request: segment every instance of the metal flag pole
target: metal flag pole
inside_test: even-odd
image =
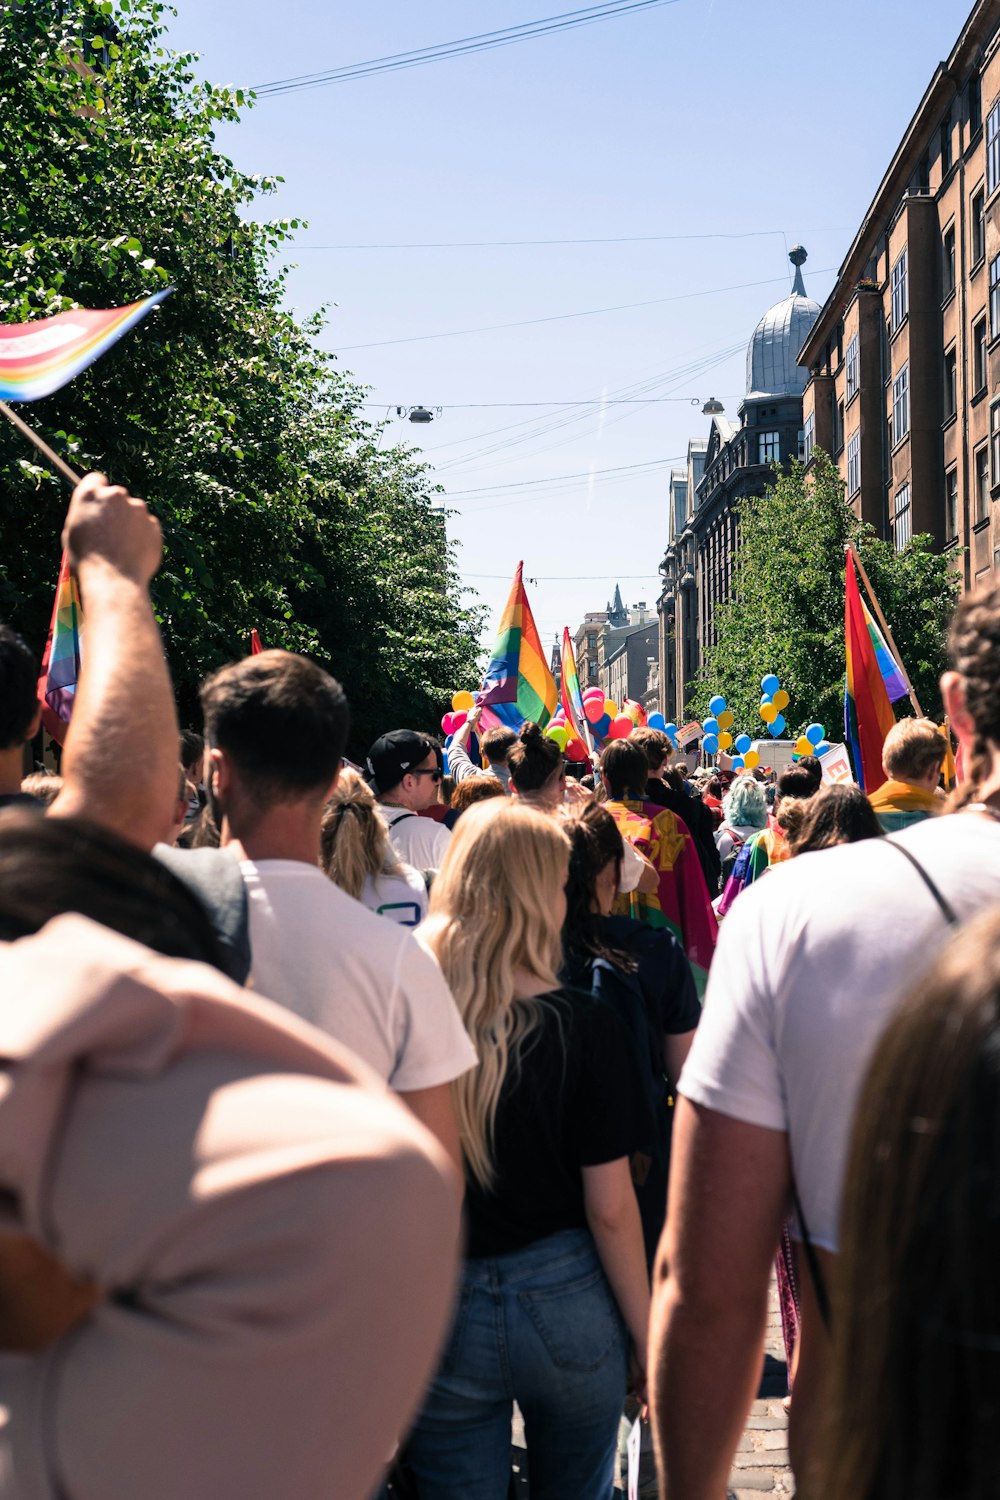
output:
[[[924,716],[901,655],[896,645],[889,626],[882,612],[875,594],[854,543],[847,542],[844,549],[851,554],[887,642],[898,664],[907,689],[910,701],[918,718]]]
[[[54,452],[35,430],[31,427],[4,402],[0,401],[0,411],[23,436],[28,439],[66,481],[74,487],[81,482],[81,477],[61,458]]]

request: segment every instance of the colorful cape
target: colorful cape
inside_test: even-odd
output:
[[[941,809],[941,800],[929,789],[898,780],[888,780],[868,797],[884,832],[889,833],[895,832],[936,814]]]
[[[606,802],[606,809],[612,816],[622,836],[649,860],[659,874],[658,891],[648,894],[636,892],[617,898],[613,913],[649,923],[652,927],[669,928],[681,944],[691,965],[699,995],[703,994],[717,938],[718,929],[701,866],[689,831],[675,814],[652,803],[626,800]]]
[[[482,725],[487,728],[502,724],[517,730],[529,719],[545,727],[555,710],[557,698],[554,680],[547,664],[523,584],[523,562],[519,562],[510,593],[499,625],[491,659],[476,701],[484,710]]]
[[[725,916],[738,895],[773,865],[788,860],[790,853],[783,832],[772,817],[767,827],[748,839],[740,850],[718,906],[718,914],[720,918]]]

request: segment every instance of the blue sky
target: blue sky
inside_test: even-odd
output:
[[[394,422],[384,441],[414,442],[436,466],[457,513],[449,522],[464,582],[495,615],[522,557],[543,641],[605,603],[619,577],[626,602],[653,601],[667,532],[667,462],[680,462],[689,436],[706,435],[700,402],[716,394],[733,417],[744,390],[745,346],[760,315],[790,288],[786,243],[807,246],[806,287],[820,302],[937,63],[953,45],[972,0],[800,0],[679,0],[653,9],[479,55],[261,101],[218,141],[243,170],[282,174],[286,184],[259,212],[307,218],[291,253],[290,302],[303,313],[332,304],[324,343],[370,391],[373,418],[398,403],[444,408],[429,428]],[[320,0],[176,0],[171,43],[201,53],[199,70],[212,81],[251,85],[446,41],[571,10],[583,0],[433,0],[363,4]],[[650,243],[473,248],[330,250],[309,247],[462,241],[601,239],[629,236],[689,236]],[[659,403],[566,409],[508,403],[597,401],[640,385]],[[424,336],[642,302],[652,305],[442,338]]]

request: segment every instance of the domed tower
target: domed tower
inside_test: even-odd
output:
[[[757,325],[747,351],[746,395],[748,401],[801,397],[808,378],[808,370],[797,363],[797,357],[820,312],[820,305],[806,295],[802,271],[808,252],[797,244],[788,255],[796,270],[791,294],[768,310]]]

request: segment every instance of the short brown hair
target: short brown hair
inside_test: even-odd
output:
[[[492,775],[467,777],[457,785],[453,793],[450,806],[453,812],[462,813],[473,804],[499,796],[506,795],[500,781]]]
[[[630,797],[642,799],[648,778],[648,759],[645,751],[629,737],[612,740],[604,750],[601,757],[601,772],[611,800],[619,800]]]
[[[514,730],[505,726],[497,726],[486,731],[483,735],[481,741],[483,754],[493,764],[506,765],[509,751],[515,742],[517,736]]]
[[[662,731],[645,727],[635,729],[628,738],[644,752],[651,771],[659,771],[663,762],[672,752],[672,744],[668,736]]]
[[[247,791],[262,805],[297,800],[328,789],[343,757],[349,725],[349,709],[343,689],[326,671],[300,655],[278,650],[267,650],[220,669],[202,684],[200,691],[207,745],[224,750],[231,758]]]
[[[946,749],[946,744],[935,723],[927,718],[905,718],[893,725],[884,742],[882,756],[884,768],[891,778],[903,780],[922,780],[934,769],[940,770]]]

